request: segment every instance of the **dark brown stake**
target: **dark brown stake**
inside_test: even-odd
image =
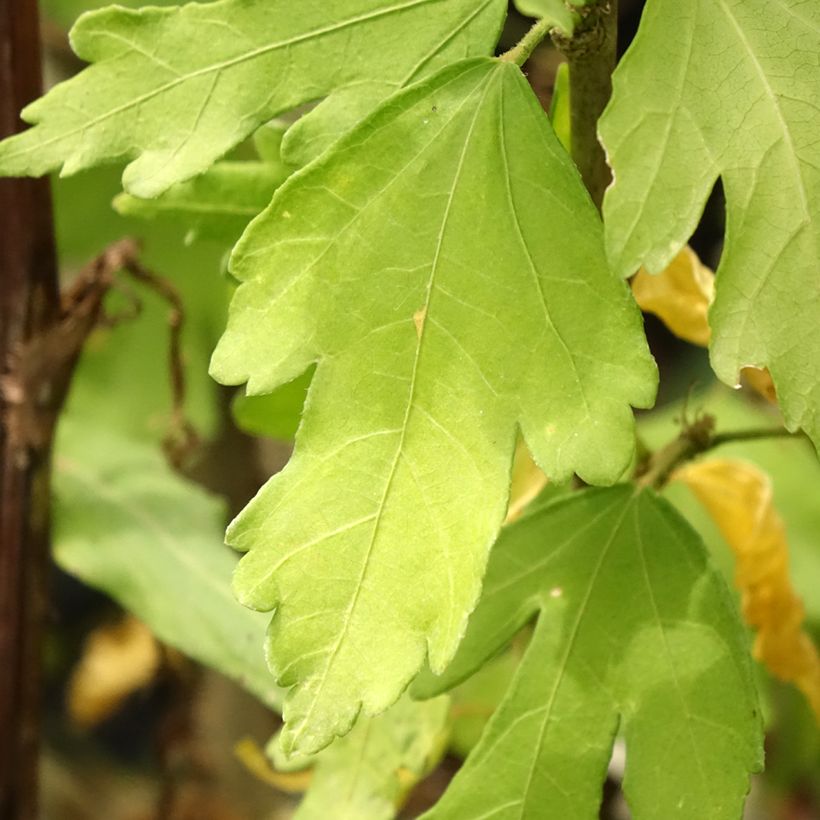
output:
[[[3,393],[0,397],[0,819],[5,820],[28,820],[35,817],[40,699],[40,656],[42,624],[46,606],[46,579],[48,567],[49,485],[50,435],[33,447],[14,432],[14,398]],[[59,318],[59,301],[48,182],[41,180],[1,180],[0,185],[0,371],[7,376],[14,360],[29,341]],[[0,137],[20,131],[19,110],[41,92],[41,83],[38,21],[36,0],[0,0]]]

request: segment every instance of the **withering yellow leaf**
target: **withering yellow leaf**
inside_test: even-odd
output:
[[[128,696],[151,682],[159,669],[162,657],[161,648],[149,629],[134,617],[126,614],[118,623],[98,627],[88,637],[82,657],[72,673],[68,688],[67,703],[70,716],[78,725],[93,726],[114,713]]]
[[[313,773],[311,768],[289,771],[279,771],[272,766],[263,749],[251,738],[245,737],[234,746],[234,753],[236,757],[245,767],[251,773],[258,779],[273,786],[281,791],[292,794],[300,794],[305,792],[310,785]]]
[[[654,275],[642,269],[633,277],[631,284],[636,301],[642,310],[658,316],[671,331],[680,338],[701,346],[707,346],[710,338],[710,330],[707,318],[708,310],[714,296],[714,273],[702,263],[696,253],[687,245],[662,273]]]
[[[519,518],[527,506],[541,491],[546,485],[548,480],[546,476],[534,462],[523,440],[518,439],[513,462],[510,497],[509,505],[505,523],[509,523]]]
[[[708,310],[714,297],[714,272],[703,264],[695,252],[687,245],[662,273],[654,275],[641,268],[631,281],[633,293],[640,308],[659,317],[671,332],[683,339],[699,346],[708,346],[711,334],[708,318]],[[778,402],[774,386],[769,370],[746,366],[741,372],[743,383],[772,403]]]
[[[772,403],[777,403],[777,397],[775,387],[769,371],[764,368],[747,367],[742,369],[741,376],[743,384],[747,386]]]
[[[803,692],[820,722],[820,658],[810,638],[803,629],[804,609],[790,582],[788,572],[788,549],[785,525],[774,507],[770,479],[755,466],[741,461],[722,459],[714,459],[688,465],[677,471],[674,477],[685,482],[693,491],[718,526],[736,556],[736,584],[742,594],[743,617],[756,631],[754,654],[777,678],[793,683]]]

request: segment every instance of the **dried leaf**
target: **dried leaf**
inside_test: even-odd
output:
[[[659,317],[670,331],[680,338],[703,347],[708,347],[711,334],[708,318],[708,311],[714,297],[714,272],[702,263],[698,255],[686,245],[665,270],[656,275],[650,274],[645,268],[641,268],[631,281],[633,294],[641,309]],[[765,368],[746,367],[741,370],[742,383],[772,403],[777,403],[777,396],[770,372]]]
[[[709,512],[736,556],[736,584],[742,594],[743,617],[757,631],[753,653],[777,678],[794,683],[805,695],[820,722],[820,658],[811,640],[802,627],[804,616],[803,604],[790,583],[788,572],[788,549],[785,525],[773,504],[771,483],[767,475],[751,464],[738,460],[714,459],[685,466],[674,477],[685,482]]]
[[[653,275],[642,267],[632,280],[633,294],[642,310],[658,316],[672,333],[685,340],[701,346],[707,346],[711,335],[707,317],[709,307],[714,297],[714,273],[702,263],[697,254],[686,245],[661,274]]]
[[[81,726],[93,726],[113,714],[128,696],[150,683],[159,669],[162,653],[158,643],[148,628],[134,617],[126,614],[118,623],[98,627],[88,637],[83,656],[73,672],[68,688],[68,709],[72,719]]]
[[[746,367],[741,370],[742,383],[752,389],[765,399],[772,403],[777,403],[777,396],[775,387],[769,370],[765,368]]]

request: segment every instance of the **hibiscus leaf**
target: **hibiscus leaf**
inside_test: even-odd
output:
[[[587,490],[554,502],[508,528],[493,550],[482,597],[454,663],[440,680],[430,676],[416,683],[416,694],[432,694],[448,688],[476,670],[539,612],[531,642],[507,694],[475,748],[441,800],[425,818],[439,820],[481,817],[509,820],[532,816],[593,820],[599,816],[601,789],[619,726],[626,743],[625,795],[636,820],[735,820],[740,816],[751,772],[762,767],[762,727],[744,631],[723,580],[709,564],[702,541],[678,514],[654,493],[622,484],[614,488]]]
[[[630,293],[606,266],[599,216],[518,67],[490,58],[464,61],[390,99],[358,128],[279,189],[269,209],[254,221],[235,250],[231,272],[243,283],[234,295],[228,328],[212,359],[212,374],[227,384],[247,383],[250,394],[267,394],[317,362],[292,460],[284,471],[269,482],[229,529],[228,541],[247,553],[234,578],[239,599],[256,609],[275,610],[268,654],[280,683],[294,687],[285,706],[284,746],[304,752],[317,750],[350,728],[361,708],[373,715],[393,703],[428,655],[433,668],[442,670],[456,649],[467,616],[476,601],[487,555],[505,514],[517,426],[539,466],[555,481],[577,472],[588,482],[614,483],[628,465],[634,446],[632,406],[651,405],[657,376]]]
[[[676,0],[648,0],[639,33],[614,75],[614,97],[599,126],[616,178],[604,204],[608,251],[617,270],[628,276],[642,263],[654,274],[664,269],[691,236],[717,177],[722,179],[727,201],[726,241],[717,273],[715,301],[710,313],[712,366],[725,383],[735,385],[744,366],[769,367],[789,429],[803,428],[818,446],[820,442],[820,144],[817,138],[817,95],[820,84],[820,4],[801,0],[721,0],[681,3]]]
[[[152,198],[178,182],[200,174],[257,128],[280,113],[374,75],[396,86],[455,59],[492,52],[506,7],[504,0],[333,0],[303,5],[295,15],[290,0],[222,0],[210,3],[136,10],[113,7],[83,15],[71,31],[71,44],[77,55],[94,64],[26,108],[22,117],[37,126],[0,144],[0,173],[7,175],[38,175],[60,167],[65,175],[114,159],[134,159],[122,175],[125,189],[133,195]]]

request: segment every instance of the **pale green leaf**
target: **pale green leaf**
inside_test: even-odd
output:
[[[223,0],[164,9],[150,7],[137,11],[115,7],[83,15],[72,30],[71,43],[78,56],[94,64],[26,108],[22,118],[37,126],[0,144],[0,174],[40,174],[59,167],[65,175],[109,160],[133,158],[123,175],[124,188],[135,196],[152,197],[178,182],[200,174],[262,124],[283,112],[366,78],[376,77],[399,86],[418,76],[462,57],[491,52],[507,5],[503,0],[332,0],[300,5],[298,14],[289,0]]]
[[[546,507],[507,529],[493,550],[483,595],[453,666],[438,684],[426,683],[435,692],[473,672],[538,611],[539,617],[529,647],[506,697],[476,747],[438,805],[425,816],[431,820],[550,818],[597,819],[602,788],[616,732],[623,733],[627,751],[624,789],[634,820],[738,820],[751,773],[762,765],[762,729],[744,631],[720,575],[708,565],[702,542],[670,506],[650,492],[623,485],[611,489],[583,491]]]
[[[297,758],[300,764],[315,763],[310,788],[294,816],[294,820],[389,820],[395,817],[411,789],[437,765],[447,748],[449,698],[443,697],[419,703],[405,696],[381,716],[361,721],[352,732],[313,758]],[[295,762],[279,760],[279,744],[270,744],[274,760],[291,768]]]
[[[58,431],[54,475],[54,554],[62,569],[105,592],[144,621],[165,642],[242,683],[271,707],[279,706],[280,697],[262,652],[267,618],[244,609],[233,599],[229,578],[237,561],[223,542],[225,504],[170,471],[158,444],[169,429],[171,401],[168,365],[168,305],[147,290],[133,286],[142,306],[139,314],[110,328],[96,330],[87,342]],[[207,360],[223,318],[228,289],[217,277],[220,250],[200,243],[186,249],[172,231],[159,224],[142,225],[119,217],[108,207],[119,175],[106,168],[55,182],[55,215],[61,263],[66,266],[83,261],[123,233],[134,233],[144,240],[143,263],[158,275],[169,276],[182,297],[187,316],[182,339],[187,388],[186,410],[200,433],[207,436],[217,428],[217,388],[207,377]],[[107,302],[108,310],[124,309],[119,293]]]
[[[367,79],[341,89],[324,100],[313,110],[295,122],[286,133],[282,145],[282,156],[288,162],[298,166],[306,165],[318,156],[342,135],[362,120],[384,100],[399,89],[399,85],[379,79]]]
[[[691,236],[715,180],[721,176],[727,198],[727,229],[710,320],[713,333],[710,359],[718,376],[728,384],[737,384],[742,366],[769,367],[789,429],[803,427],[820,446],[820,196],[820,116],[817,105],[820,82],[820,4],[811,0],[701,0],[683,3],[678,0],[648,0],[639,33],[615,74],[613,99],[599,126],[616,179],[604,202],[608,250],[616,269],[628,276],[643,262],[653,273],[663,270]]]
[[[262,436],[285,441],[290,441],[294,439],[300,422],[307,393],[312,377],[312,371],[308,371],[290,382],[283,385],[270,394],[258,396],[249,396],[241,392],[237,393],[232,404],[232,410],[235,422],[239,428],[256,436]]]
[[[568,63],[564,62],[557,67],[550,110],[550,119],[557,136],[565,150],[571,151],[571,124],[569,67]]]
[[[105,430],[76,414],[62,419],[57,440],[54,478],[54,558],[63,569],[90,585],[101,589],[148,625],[161,640],[232,678],[273,708],[279,708],[281,697],[267,667],[262,649],[266,618],[241,606],[232,595],[229,580],[236,559],[223,543],[222,534],[225,511],[222,503],[171,472],[157,446]]]
[[[181,344],[186,376],[186,414],[201,436],[208,437],[217,430],[219,406],[218,389],[207,373],[208,360],[224,323],[230,289],[219,269],[225,246],[202,242],[185,246],[176,227],[162,221],[146,222],[120,217],[109,205],[119,188],[118,169],[104,168],[53,181],[55,223],[61,267],[67,270],[85,263],[108,244],[127,234],[141,240],[141,261],[150,271],[170,281],[181,297],[185,315]],[[168,368],[169,342],[169,305],[152,291],[121,277],[129,296],[116,288],[107,301],[107,311],[116,316],[134,314],[133,296],[139,300],[138,314],[111,327],[98,328],[88,340],[79,369],[72,381],[71,409],[79,417],[93,419],[94,425],[157,443],[167,434],[171,413],[171,380]]]
[[[121,215],[149,219],[167,219],[183,226],[195,237],[226,242],[233,245],[249,222],[268,205],[276,188],[289,176],[291,169],[283,163],[243,161],[223,161],[215,164],[203,174],[191,180],[176,184],[155,199],[141,199],[125,193],[118,195],[114,201],[114,207]]]
[[[527,16],[547,20],[551,22],[568,36],[572,34],[575,23],[572,12],[565,0],[515,0],[515,5],[518,11]],[[576,3],[577,6],[583,3]]]
[[[653,401],[656,375],[631,295],[606,266],[599,217],[520,71],[511,63],[483,58],[459,64],[397,96],[278,191],[269,209],[249,226],[232,259],[232,273],[243,283],[234,296],[228,328],[212,359],[212,374],[227,384],[247,382],[249,393],[265,394],[317,362],[293,459],[284,471],[268,483],[229,529],[228,541],[245,552],[234,582],[241,601],[257,609],[276,610],[268,652],[279,681],[294,688],[285,706],[287,748],[314,751],[349,729],[361,708],[372,715],[392,704],[426,658],[440,671],[454,652],[477,596],[488,550],[505,515],[516,426],[542,469],[556,481],[577,472],[589,482],[615,482],[629,462],[634,445],[631,405],[648,406]]]

